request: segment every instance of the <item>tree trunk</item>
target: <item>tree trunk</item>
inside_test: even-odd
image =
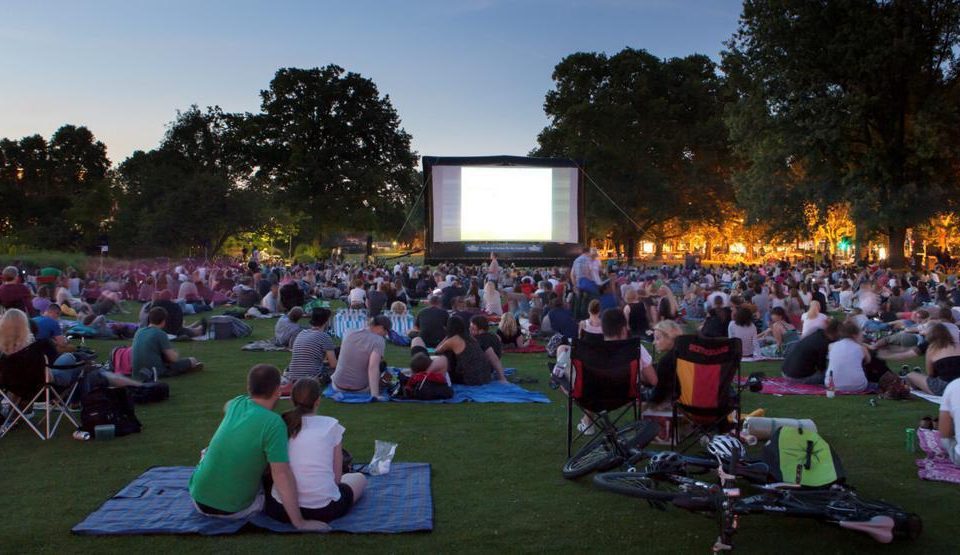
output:
[[[631,266],[635,265],[636,259],[636,238],[634,234],[631,233],[627,235],[626,253],[629,265]]]
[[[712,259],[713,249],[713,243],[712,239],[706,239],[705,250],[703,260],[704,262]]]
[[[658,237],[655,244],[655,251],[654,256],[655,260],[663,260],[663,242]]]
[[[904,254],[904,247],[906,236],[906,228],[903,226],[892,226],[888,228],[888,243],[887,247],[888,253],[888,266],[895,269],[903,269],[907,266]]]

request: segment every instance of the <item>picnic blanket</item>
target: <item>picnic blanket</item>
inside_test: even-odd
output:
[[[350,332],[366,329],[368,316],[366,310],[362,309],[342,309],[337,311],[333,318],[332,333],[338,337],[343,338]],[[406,336],[409,331],[413,329],[415,321],[413,315],[408,313],[401,315],[392,312],[384,313],[391,321],[391,330],[401,336]]]
[[[824,396],[826,392],[825,386],[820,385],[815,385],[799,384],[791,381],[781,376],[776,377],[763,377],[763,388],[759,393],[763,394],[782,395],[815,395]],[[856,392],[845,392],[837,391],[836,395],[863,395],[876,393],[876,384],[869,384],[867,390]],[[748,377],[740,377],[740,383],[746,383]]]
[[[502,349],[504,354],[517,354],[538,353],[542,353],[546,352],[546,346],[535,343],[531,343],[525,347],[519,348],[521,347],[506,348]]]
[[[241,350],[246,351],[290,351],[286,346],[279,346],[272,340],[258,340],[246,344],[241,347]]]
[[[278,522],[261,513],[246,520],[225,520],[202,515],[195,510],[188,491],[188,483],[194,467],[152,467],[117,493],[71,530],[75,534],[89,535],[195,534],[208,535],[235,534],[248,523],[275,532],[297,532],[291,525]],[[433,530],[433,505],[430,480],[430,465],[426,463],[394,463],[389,474],[368,477],[368,484],[363,496],[347,515],[329,523],[332,531],[355,533],[394,533]]]
[[[919,398],[926,400],[935,404],[939,406],[942,401],[942,397],[926,393],[922,391],[918,390],[911,390],[911,394]]]
[[[933,481],[939,481],[960,484],[960,468],[952,463],[940,444],[940,435],[938,430],[916,429],[918,444],[928,457],[915,460],[918,467],[918,474],[921,479]]]
[[[452,385],[454,393],[452,399],[433,400],[427,401],[411,399],[402,399],[390,398],[392,402],[415,403],[448,404],[468,402],[487,403],[550,403],[549,399],[540,392],[527,390],[513,383],[502,383],[494,381],[480,386]],[[332,386],[328,386],[324,392],[324,396],[337,402],[352,404],[370,403],[374,401],[368,392],[359,393],[337,391]],[[506,376],[515,374],[515,369],[509,368],[503,370]],[[390,371],[395,374],[401,369],[390,367]]]

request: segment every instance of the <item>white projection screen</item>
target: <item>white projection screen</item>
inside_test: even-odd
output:
[[[456,242],[504,242],[579,243],[579,176],[577,167],[552,167],[513,165],[438,165],[432,166],[431,180],[432,212],[432,241],[437,243]]]

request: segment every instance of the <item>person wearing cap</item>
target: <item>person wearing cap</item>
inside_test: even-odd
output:
[[[332,376],[332,384],[336,390],[347,392],[369,392],[374,399],[380,398],[380,376],[383,369],[382,364],[386,343],[385,339],[391,329],[391,320],[386,316],[378,315],[369,319],[367,328],[349,333],[343,340],[336,365],[336,369]]]

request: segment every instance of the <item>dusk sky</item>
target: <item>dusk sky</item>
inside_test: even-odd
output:
[[[526,155],[546,122],[542,107],[545,93],[552,87],[551,70],[566,55],[579,51],[602,51],[612,54],[627,46],[646,49],[661,58],[703,53],[718,61],[723,42],[734,33],[741,5],[738,0],[401,0],[301,1],[37,1],[0,3],[0,40],[4,53],[0,61],[0,137],[17,138],[37,132],[48,138],[63,123],[86,125],[108,148],[110,160],[116,165],[134,151],[157,147],[167,123],[190,104],[217,105],[230,112],[259,112],[259,94],[280,67],[309,68],[333,63],[372,79],[391,99],[419,155]]]

